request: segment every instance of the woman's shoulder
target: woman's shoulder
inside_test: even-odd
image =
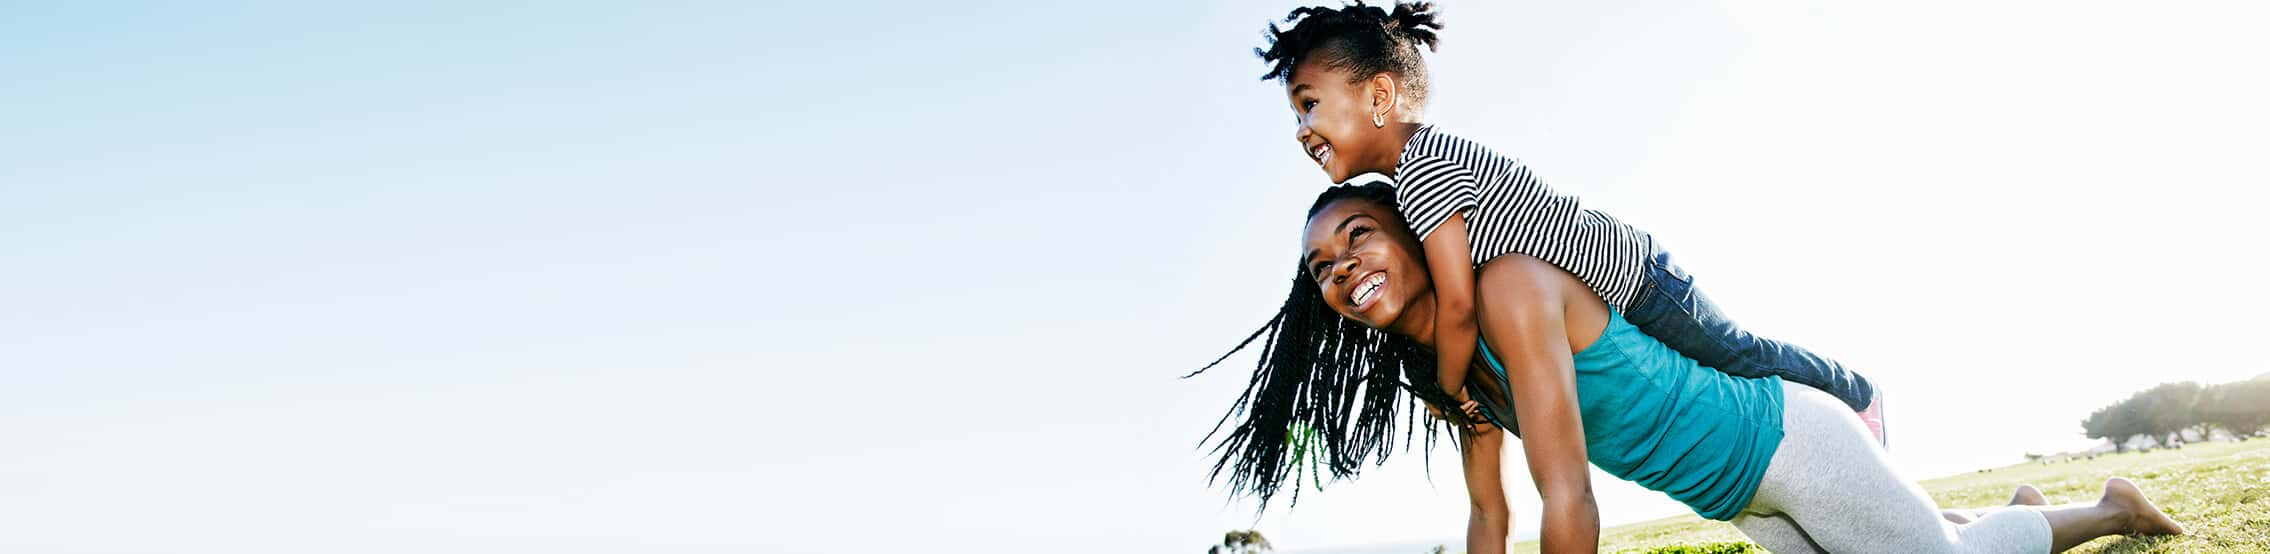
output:
[[[1527,280],[1546,280],[1555,272],[1564,272],[1551,263],[1530,255],[1518,252],[1510,252],[1490,259],[1478,266],[1483,271],[1491,271],[1493,267],[1498,272],[1508,274],[1510,278],[1521,278]]]
[[[1534,296],[1557,292],[1563,283],[1566,272],[1546,261],[1526,254],[1511,252],[1493,258],[1478,266],[1477,286],[1496,287],[1499,294],[1517,294],[1521,296]]]
[[[1509,302],[1533,308],[1590,308],[1596,306],[1604,312],[1605,306],[1591,287],[1565,269],[1530,255],[1518,253],[1508,253],[1492,259],[1481,265],[1476,280],[1476,295],[1497,297],[1501,305]]]

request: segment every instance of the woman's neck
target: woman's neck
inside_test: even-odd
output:
[[[1402,310],[1395,323],[1389,326],[1388,332],[1408,337],[1430,349],[1436,347],[1436,302],[1434,293],[1430,291],[1413,298]]]

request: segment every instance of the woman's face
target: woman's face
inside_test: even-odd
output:
[[[1372,172],[1391,172],[1402,145],[1395,142],[1393,134],[1373,124],[1373,114],[1391,111],[1393,102],[1393,90],[1380,87],[1379,79],[1353,79],[1348,70],[1331,68],[1323,61],[1312,58],[1299,64],[1286,83],[1288,99],[1297,119],[1296,138],[1305,153],[1325,171],[1333,182],[1343,182],[1354,176]]]
[[[1370,200],[1352,198],[1333,201],[1307,221],[1303,245],[1304,276],[1316,281],[1327,304],[1337,313],[1370,327],[1413,337],[1415,330],[1432,323],[1430,314],[1411,313],[1414,306],[1431,306],[1432,283],[1424,264],[1420,242],[1394,210]]]

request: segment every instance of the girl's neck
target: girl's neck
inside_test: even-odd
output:
[[[1426,125],[1422,122],[1398,120],[1389,123],[1381,131],[1388,133],[1387,140],[1391,141],[1391,147],[1382,150],[1388,154],[1384,160],[1375,160],[1373,171],[1395,177],[1399,160],[1411,137]]]

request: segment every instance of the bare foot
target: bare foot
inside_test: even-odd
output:
[[[1973,519],[1969,514],[1956,510],[1942,510],[1941,514],[1943,518],[1952,523],[1960,525],[1970,523]]]
[[[2136,485],[2127,479],[2116,477],[2106,480],[2104,494],[2098,505],[2117,508],[2127,515],[2129,520],[2123,527],[2126,532],[2165,535],[2179,535],[2185,533],[2182,525],[2166,515],[2152,503]]]
[[[2038,488],[2028,484],[2022,484],[2017,489],[2009,505],[2045,506],[2049,503],[2046,497]]]

